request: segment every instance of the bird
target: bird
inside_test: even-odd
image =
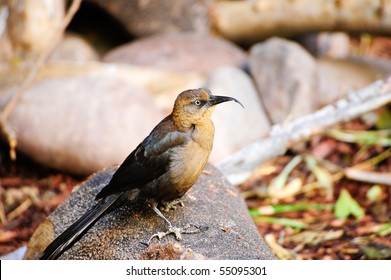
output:
[[[186,229],[176,228],[161,212],[157,206],[171,207],[180,201],[181,197],[191,188],[198,179],[208,161],[213,146],[214,132],[214,125],[211,118],[215,105],[229,101],[235,101],[243,107],[242,103],[233,97],[213,95],[209,89],[204,88],[186,90],[180,93],[175,100],[172,112],[159,123],[155,127],[147,137],[132,151],[114,173],[110,181],[96,196],[97,203],[61,234],[51,242],[41,254],[39,259],[57,259],[76,242],[104,215],[130,201],[142,200],[148,204],[159,217],[163,219],[168,228],[166,232],[152,235],[147,244],[155,237],[161,238],[169,234],[174,233],[177,240],[181,240],[181,233],[187,233]]]

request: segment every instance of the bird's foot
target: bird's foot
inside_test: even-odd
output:
[[[169,212],[171,210],[177,210],[175,209],[179,206],[183,207],[184,205],[184,204],[181,199],[177,199],[167,203],[163,203],[162,207],[160,207],[162,211],[167,212]]]
[[[169,226],[167,231],[165,232],[159,232],[151,236],[147,243],[145,244],[150,245],[151,241],[156,237],[159,240],[171,234],[174,234],[177,241],[178,239],[178,241],[182,240],[182,234],[193,234],[198,233],[201,231],[199,226],[194,225],[187,225],[183,228],[178,228],[173,226]],[[191,227],[194,227],[194,229],[191,229]]]

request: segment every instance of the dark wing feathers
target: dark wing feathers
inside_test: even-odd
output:
[[[129,190],[140,187],[158,178],[166,172],[170,161],[171,149],[184,144],[188,141],[190,136],[184,133],[175,131],[166,133],[162,133],[155,129],[125,160],[116,171],[108,185],[102,189],[100,193],[96,197],[96,199],[106,197],[112,194]]]

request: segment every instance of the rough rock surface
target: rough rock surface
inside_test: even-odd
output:
[[[164,214],[176,226],[182,227],[189,223],[201,226],[201,232],[196,234],[183,234],[183,239],[179,245],[173,236],[169,236],[159,241],[155,239],[149,247],[143,244],[154,233],[165,230],[165,224],[149,207],[142,203],[126,205],[101,218],[78,242],[60,257],[63,259],[194,259],[275,259],[274,255],[259,234],[248,212],[245,204],[240,194],[222,175],[217,169],[210,165],[205,169],[211,174],[202,174],[198,181],[182,199],[185,206],[181,207]],[[36,258],[41,251],[47,246],[54,237],[62,232],[88,209],[94,204],[94,198],[101,188],[107,184],[115,169],[109,168],[92,176],[79,187],[64,203],[60,205],[36,231],[30,241],[25,258],[29,259]]]
[[[193,71],[208,74],[219,67],[228,65],[242,67],[246,62],[246,56],[244,52],[233,44],[220,38],[208,35],[204,35],[192,33],[178,33],[174,34],[160,34],[140,39],[118,47],[109,52],[103,59],[105,62],[116,63],[127,63],[142,66],[153,66],[161,69],[177,71]]]

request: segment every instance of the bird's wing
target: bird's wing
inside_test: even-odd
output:
[[[190,137],[189,135],[176,131],[165,133],[153,132],[125,159],[125,160],[116,171],[108,185],[102,189],[100,193],[96,197],[96,199],[106,197],[112,194],[129,190],[140,187],[158,178],[166,172],[169,166],[171,152],[173,148],[183,145],[189,141]]]

